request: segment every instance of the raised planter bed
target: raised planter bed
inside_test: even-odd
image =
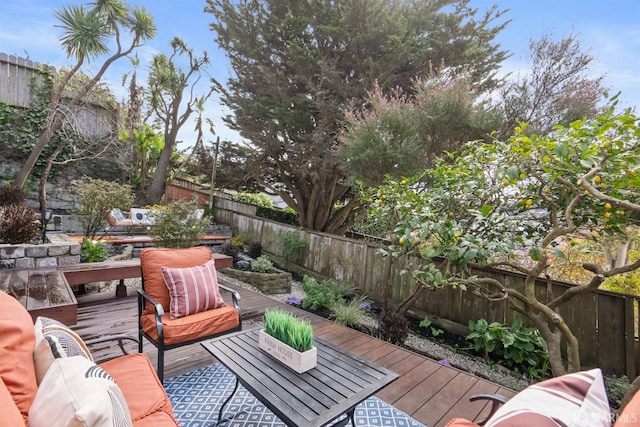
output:
[[[276,269],[271,272],[263,273],[239,270],[231,268],[221,270],[225,274],[234,278],[257,288],[262,292],[268,294],[290,293],[292,277],[291,273]]]

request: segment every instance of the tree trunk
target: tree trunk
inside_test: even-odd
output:
[[[34,148],[25,162],[16,178],[14,184],[16,187],[23,188],[35,164],[46,146],[51,140],[56,131],[58,130],[62,123],[60,119],[53,119],[43,132]],[[53,114],[53,109],[49,109],[49,115]],[[50,116],[47,120],[51,120]]]
[[[165,140],[165,145],[159,157],[157,167],[153,177],[153,179],[145,197],[145,204],[156,204],[160,202],[165,190],[167,172],[169,167],[170,160],[173,152],[173,143]]]

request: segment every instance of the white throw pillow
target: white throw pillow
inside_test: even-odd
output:
[[[75,356],[66,358],[56,359],[50,366],[39,387],[32,405],[29,411],[29,427],[68,427],[72,426],[111,427],[128,427],[133,425],[128,407],[123,395],[112,377],[100,367],[82,356]]]

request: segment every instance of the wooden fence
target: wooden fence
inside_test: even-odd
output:
[[[0,104],[7,104],[15,107],[24,108],[30,108],[35,95],[32,86],[44,83],[48,73],[54,73],[56,68],[11,55],[0,53]],[[103,138],[113,136],[117,137],[117,124],[118,116],[116,106],[110,106],[99,100],[92,100],[88,99],[80,105],[73,107],[74,127],[83,135],[93,138]]]
[[[34,79],[36,84],[40,84],[44,82],[47,70],[52,72],[56,69],[26,59],[11,55],[0,53],[0,103],[8,104],[16,107],[26,108],[30,107],[33,99],[32,82]]]
[[[283,257],[280,238],[284,233],[297,232],[310,243],[296,261],[296,266],[306,272],[355,285],[374,299],[380,300],[384,260],[378,252],[381,246],[374,243],[300,229],[254,216],[247,212],[247,205],[220,198],[215,198],[216,218],[219,223],[230,225],[234,233],[242,234],[246,242],[260,242],[267,253]],[[580,342],[581,361],[584,367],[599,366],[606,374],[625,375],[634,380],[638,367],[638,345],[636,337],[638,333],[638,297],[599,290],[588,294],[576,296],[561,308],[560,312]],[[517,314],[509,308],[507,301],[491,302],[467,292],[448,288],[425,293],[415,306],[414,314],[421,317],[427,314],[437,316],[466,325],[469,320],[485,319],[510,324]],[[419,262],[420,260],[399,259],[392,272],[391,301],[400,301],[409,294],[413,286],[410,275],[401,275],[400,271],[410,262]],[[512,287],[522,289],[525,277],[520,274],[501,270],[477,268],[475,274],[493,277]],[[543,301],[549,288],[556,295],[570,285],[566,283],[553,282],[549,285],[544,281],[539,281],[538,295]]]

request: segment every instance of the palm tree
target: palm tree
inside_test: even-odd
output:
[[[90,3],[90,7],[72,5],[56,10],[55,14],[60,23],[58,27],[63,29],[63,35],[60,40],[67,53],[67,57],[76,61],[75,65],[65,73],[58,84],[53,84],[46,126],[37,143],[16,178],[15,185],[22,188],[41,154],[56,132],[64,122],[64,111],[80,103],[92,87],[96,85],[112,63],[119,59],[128,55],[145,41],[153,38],[157,30],[152,17],[144,8],[132,7],[120,0],[98,0]],[[109,45],[113,43],[117,49],[106,58],[96,75],[73,94],[70,100],[62,101],[62,96],[70,80],[85,63],[110,53]],[[123,33],[130,33],[130,40],[123,40]]]

